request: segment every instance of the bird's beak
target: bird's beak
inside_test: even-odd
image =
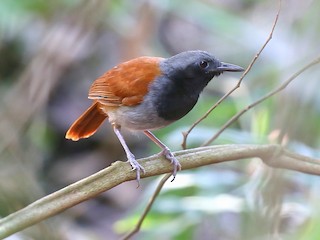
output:
[[[225,71],[236,72],[240,72],[244,71],[244,68],[241,67],[233,64],[221,62],[221,64],[218,68],[217,66],[217,70],[222,72]]]

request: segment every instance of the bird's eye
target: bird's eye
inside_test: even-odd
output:
[[[208,67],[209,63],[206,61],[204,60],[200,62],[199,66],[204,69]]]

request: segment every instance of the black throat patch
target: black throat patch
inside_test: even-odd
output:
[[[194,106],[197,102],[200,93],[204,87],[198,88],[192,88],[183,84],[179,81],[173,81],[164,76],[158,78],[150,89],[154,97],[154,104],[157,110],[158,116],[166,120],[173,121],[177,120],[181,118],[187,114]]]

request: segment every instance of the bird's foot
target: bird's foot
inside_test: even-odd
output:
[[[140,174],[142,170],[143,174],[145,174],[145,170],[138,162],[135,158],[136,157],[132,154],[131,154],[127,156],[129,162],[132,168],[132,171],[136,171],[136,179],[138,184],[137,189],[140,185]]]
[[[171,182],[175,179],[177,171],[180,171],[181,169],[181,165],[177,159],[172,153],[169,148],[168,149],[167,147],[163,149],[160,153],[160,155],[163,155],[166,159],[170,161],[173,166],[173,173],[172,171],[173,179],[171,181]]]

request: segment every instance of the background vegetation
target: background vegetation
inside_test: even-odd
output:
[[[126,158],[109,125],[105,124],[97,134],[88,140],[73,142],[63,139],[68,126],[91,104],[86,95],[90,84],[105,71],[122,61],[143,55],[160,56],[170,56],[182,51],[193,49],[207,50],[217,56],[220,60],[246,67],[268,37],[278,6],[278,1],[230,0],[226,1],[212,0],[140,1],[118,0],[101,1],[61,0],[52,1],[32,0],[21,1],[1,0],[0,8],[0,216],[3,217],[58,189],[83,178],[109,165],[114,161]],[[319,234],[319,177],[283,170],[275,170],[265,166],[257,158],[246,161],[225,163],[180,172],[174,182],[168,182],[155,203],[136,239],[252,239],[316,239]],[[283,2],[281,14],[272,40],[238,90],[226,100],[204,121],[192,131],[187,142],[189,148],[199,146],[211,137],[232,115],[279,85],[293,73],[320,53],[319,37],[320,33],[320,2],[312,0],[304,1],[293,0]],[[238,143],[280,143],[295,152],[312,157],[319,157],[320,131],[318,124],[320,116],[319,80],[320,66],[311,69],[296,80],[284,91],[248,112],[221,135],[213,144]],[[120,235],[132,229],[159,180],[159,178],[142,179],[142,186],[136,190],[136,182],[128,182],[74,207],[55,217],[15,235],[12,239],[118,239]],[[155,132],[173,150],[181,149],[182,134],[224,94],[236,84],[239,74],[225,74],[207,87],[194,110],[185,118],[166,128]],[[126,133],[126,138],[137,157],[148,156],[160,150],[140,134]]]

